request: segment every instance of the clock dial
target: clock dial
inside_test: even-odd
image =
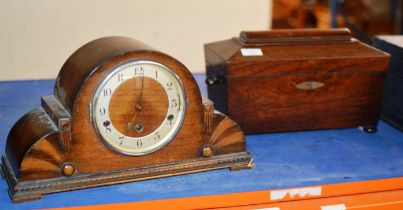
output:
[[[174,72],[165,66],[155,62],[149,61],[137,61],[139,60],[126,63],[115,68],[102,82],[98,87],[93,102],[93,118],[94,126],[106,145],[117,152],[129,155],[144,155],[156,151],[161,148],[173,138],[182,125],[185,114],[186,105],[185,94],[182,84]]]

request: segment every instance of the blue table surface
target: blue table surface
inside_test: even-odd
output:
[[[16,209],[62,207],[139,201],[174,198],[275,189],[358,181],[399,177],[403,176],[403,133],[380,120],[377,133],[373,134],[366,133],[356,128],[295,132],[287,132],[246,136],[247,146],[255,161],[256,165],[254,169],[231,172],[227,169],[128,183],[45,195],[42,200],[16,204],[11,202],[7,192],[8,186],[4,179],[0,179],[0,209]],[[22,81],[0,82],[0,152],[4,152],[7,135],[12,126],[23,114],[40,105],[40,96],[52,95],[54,83],[53,79],[36,81]],[[196,73],[195,77],[200,87],[202,95],[206,96],[206,87],[204,83],[204,75]]]

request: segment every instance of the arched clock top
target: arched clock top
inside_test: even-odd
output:
[[[105,37],[94,40],[84,45],[74,52],[66,61],[63,65],[56,79],[54,94],[65,107],[71,112],[74,100],[82,84],[86,79],[89,76],[103,63],[114,57],[132,52],[145,51],[156,51],[155,49],[145,44],[131,38],[115,36]]]

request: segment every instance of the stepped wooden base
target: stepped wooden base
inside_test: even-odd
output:
[[[16,177],[9,164],[7,157],[3,155],[2,160],[1,169],[3,174],[9,185],[9,194],[13,202],[20,202],[41,199],[42,195],[52,193],[92,187],[94,187],[129,182],[184,174],[227,168],[234,170],[245,169],[252,168],[254,164],[250,155],[248,152],[242,152],[216,156],[208,158],[201,158],[154,166],[128,169],[116,171],[110,171],[93,174],[85,174],[69,177],[60,177],[51,179],[30,181],[21,182]]]

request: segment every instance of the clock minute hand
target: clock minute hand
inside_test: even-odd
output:
[[[144,73],[141,78],[141,91],[138,97],[137,102],[135,106],[135,111],[134,115],[132,119],[129,123],[125,133],[126,136],[128,133],[132,128],[135,120],[138,113],[138,112],[142,111],[142,101],[144,89]]]
[[[141,78],[141,90],[138,101],[137,100],[137,105],[141,106],[140,107],[142,106],[142,102],[144,89],[144,71]]]

